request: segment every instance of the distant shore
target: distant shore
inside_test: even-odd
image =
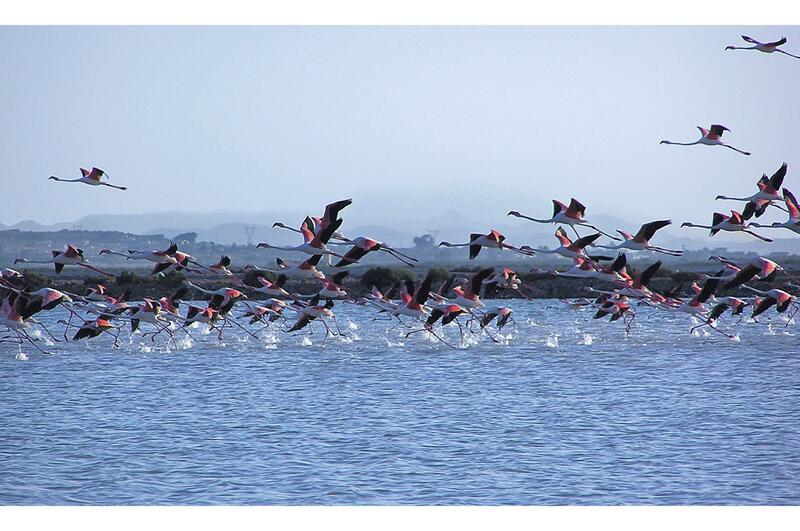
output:
[[[103,284],[114,297],[128,290],[130,300],[161,297],[173,293],[188,281],[206,289],[214,289],[225,286],[239,289],[256,301],[268,297],[250,289],[259,286],[255,271],[233,270],[234,277],[226,277],[177,272],[171,272],[164,275],[151,275],[149,269],[108,269],[116,277],[112,278],[77,267],[67,267],[58,276],[52,269],[44,267],[23,267],[21,263],[15,268],[25,274],[31,289],[47,286],[82,296],[98,284]],[[352,299],[368,294],[373,285],[385,292],[398,281],[407,278],[416,281],[422,280],[430,269],[434,272],[434,290],[452,273],[458,278],[465,278],[474,271],[487,267],[504,267],[500,265],[477,264],[468,268],[428,264],[416,268],[396,267],[353,267],[341,283]],[[593,297],[592,293],[586,288],[609,289],[614,285],[600,280],[560,277],[545,273],[531,273],[522,268],[516,268],[518,275],[523,282],[522,293],[511,290],[500,290],[487,298],[511,299],[518,298],[530,298],[535,299]],[[649,284],[650,290],[663,291],[682,285],[685,293],[691,282],[703,280],[702,274],[712,274],[720,268],[706,265],[704,269],[682,270],[662,267]],[[317,280],[300,280],[289,277],[285,286],[289,294],[312,295],[321,288]],[[628,272],[633,275],[639,270],[629,265]],[[276,279],[277,273],[265,273],[268,278]],[[790,269],[791,274],[800,276],[800,270]],[[566,269],[566,260],[560,269]]]

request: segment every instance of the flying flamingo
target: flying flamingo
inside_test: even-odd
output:
[[[778,313],[784,313],[796,300],[796,296],[790,294],[782,290],[773,288],[767,291],[762,291],[745,285],[742,287],[763,297],[753,310],[751,317],[752,319],[762,313],[772,306],[776,304]]]
[[[786,43],[787,39],[784,37],[777,41],[766,43],[762,43],[748,36],[742,35],[742,40],[755,45],[750,47],[745,47],[727,46],[724,50],[756,50],[765,53],[770,53],[777,52],[782,53],[791,57],[800,59],[800,56],[794,55],[778,48],[780,46]]]
[[[763,282],[772,282],[776,277],[778,272],[782,272],[790,278],[795,279],[781,266],[772,260],[759,256],[752,259],[739,270],[735,276],[724,285],[724,289],[731,289],[741,285],[755,278]],[[720,257],[712,257],[708,259],[717,259],[726,264],[727,259]]]
[[[53,257],[48,260],[29,260],[25,258],[17,258],[14,263],[49,264],[54,264],[56,274],[60,273],[65,265],[75,265],[83,267],[113,278],[113,274],[101,270],[90,264],[84,255],[84,251],[72,245],[67,245],[66,251],[51,251]]]
[[[784,200],[789,214],[789,219],[783,223],[775,222],[769,225],[760,224],[753,222],[750,226],[761,228],[786,228],[796,233],[800,234],[800,205],[794,195],[788,189],[784,188],[783,191]]]
[[[362,237],[358,237],[353,239],[346,239],[341,242],[329,242],[330,245],[354,245],[334,267],[343,267],[355,263],[368,253],[375,251],[383,251],[411,267],[416,267],[409,260],[415,262],[419,261],[392,248],[383,243],[373,239]]]
[[[567,235],[566,231],[562,227],[558,227],[555,233],[555,237],[562,243],[559,247],[552,250],[546,250],[538,249],[536,253],[553,254],[557,254],[572,259],[580,257],[586,257],[584,251],[585,247],[591,244],[602,235],[597,233],[579,238],[573,242]]]
[[[352,203],[352,199],[347,199],[334,202],[326,205],[324,213],[321,217],[313,216],[307,217],[311,222],[309,227],[315,235],[323,229],[337,220],[339,216],[340,211]],[[296,232],[302,232],[281,222],[275,222],[272,226],[290,230]],[[349,241],[340,232],[332,231],[331,238],[340,240]]]
[[[731,216],[716,212],[713,215],[712,225],[708,226],[700,225],[687,222],[682,223],[681,227],[689,227],[710,229],[710,235],[713,236],[721,230],[731,232],[743,232],[751,235],[765,242],[772,242],[771,239],[761,236],[749,230],[750,225],[745,222],[741,214],[735,211],[731,211]]]
[[[248,311],[243,314],[242,317],[251,317],[249,324],[254,324],[258,322],[262,322],[266,317],[269,322],[273,322],[283,315],[283,310],[288,306],[286,302],[275,298],[271,298],[266,300],[264,304],[258,305],[252,305],[246,304],[248,307]]]
[[[169,248],[163,251],[144,251],[128,250],[126,254],[108,249],[103,249],[99,251],[99,255],[112,255],[121,256],[129,260],[144,260],[152,262],[156,264],[151,274],[156,274],[163,271],[172,265],[177,264],[177,258],[174,256],[177,251],[177,244],[172,243]]]
[[[262,286],[254,288],[254,291],[265,294],[271,297],[289,297],[289,294],[283,287],[287,279],[286,274],[282,274],[273,282],[262,276],[258,276],[257,279]]]
[[[780,191],[787,171],[787,164],[784,162],[780,168],[768,179],[765,173],[756,184],[759,191],[752,195],[747,197],[732,197],[721,195],[716,196],[715,200],[730,200],[747,202],[750,209],[754,213],[756,217],[760,217],[772,201],[783,201]],[[744,215],[744,219],[749,219],[750,215]]]
[[[502,329],[507,323],[511,317],[512,311],[510,308],[504,306],[502,307],[498,307],[487,310],[482,318],[481,317],[480,324],[481,328],[486,328],[493,319],[497,318],[497,325],[498,329]]]
[[[671,224],[671,220],[660,220],[643,224],[635,236],[629,233],[621,230],[616,231],[623,236],[624,241],[618,245],[612,246],[596,245],[596,247],[608,249],[625,249],[637,251],[645,250],[665,254],[672,256],[681,256],[684,251],[676,250],[672,250],[651,245],[649,241],[654,235],[660,229]]]
[[[706,280],[702,288],[690,301],[682,303],[676,310],[696,316],[707,314],[707,309],[704,304],[706,302],[713,296],[719,284],[719,278],[712,277]]]
[[[570,225],[578,238],[581,238],[575,227],[577,225],[586,226],[614,240],[619,241],[619,238],[606,233],[601,230],[584,219],[585,213],[585,206],[574,198],[571,198],[569,206],[556,200],[552,200],[554,206],[553,215],[550,219],[538,219],[524,215],[516,211],[510,211],[507,215],[521,218],[540,223],[549,223]]]
[[[466,287],[457,286],[452,289],[456,296],[454,299],[448,299],[439,294],[431,294],[431,297],[440,302],[457,305],[469,311],[482,308],[485,306],[479,295],[483,282],[492,276],[495,272],[494,268],[487,268],[472,274],[466,283]]]
[[[326,245],[333,234],[339,227],[343,220],[339,219],[322,228],[319,233],[315,235],[312,230],[310,218],[307,217],[300,229],[304,239],[304,243],[297,246],[275,246],[264,242],[258,243],[257,248],[264,248],[281,250],[286,251],[299,251],[313,256],[318,255],[328,255],[330,265],[330,255],[336,256],[344,260],[352,260],[329,249]]]
[[[283,274],[288,277],[311,278],[321,279],[325,277],[324,273],[320,271],[316,268],[322,256],[323,255],[316,255],[309,258],[298,265],[287,262],[280,258],[276,258],[276,261],[278,269],[261,269],[255,266],[249,265],[245,267],[245,270],[266,271]]]
[[[48,180],[52,180],[64,182],[78,182],[94,186],[106,186],[121,190],[126,190],[127,187],[113,185],[106,182],[102,181],[102,176],[108,178],[107,174],[99,168],[93,167],[91,171],[81,168],[80,169],[82,176],[81,178],[73,179],[64,179],[54,176],[50,176]]]
[[[534,252],[531,250],[518,248],[505,243],[504,244],[505,236],[498,231],[493,229],[488,234],[470,233],[470,241],[467,243],[454,244],[449,242],[443,241],[439,243],[439,246],[448,247],[469,247],[469,259],[475,259],[478,255],[482,247],[501,249],[508,249],[530,257]]]
[[[722,142],[720,139],[724,132],[725,131],[731,131],[723,125],[713,124],[709,130],[699,126],[698,127],[702,135],[700,139],[694,142],[688,143],[682,143],[663,140],[662,139],[661,144],[688,146],[700,144],[711,146],[723,146],[745,155],[750,155],[750,152],[743,151]]]

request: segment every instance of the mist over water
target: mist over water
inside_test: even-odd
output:
[[[497,344],[484,335],[466,334],[464,348],[453,349],[420,333],[405,338],[405,330],[386,331],[393,323],[373,321],[367,309],[338,303],[335,310],[344,337],[324,338],[321,326],[312,334],[291,335],[268,329],[256,339],[229,328],[221,345],[201,328],[176,334],[177,345],[123,333],[119,350],[110,337],[50,345],[51,355],[43,355],[28,345],[0,345],[0,504],[795,504],[800,502],[800,363],[797,325],[777,316],[735,327],[730,316],[719,327],[738,336],[735,342],[711,331],[690,334],[691,318],[640,307],[628,337],[623,324],[591,320],[591,311],[570,311],[559,301],[509,301],[515,321],[496,334]],[[451,324],[443,335],[458,344],[458,328]],[[58,309],[42,317],[55,331]]]

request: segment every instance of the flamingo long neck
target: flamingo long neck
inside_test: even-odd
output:
[[[664,141],[664,143],[670,145],[674,145],[687,146],[696,145],[700,143],[700,140],[697,141],[688,143],[675,142],[669,141]]]
[[[751,201],[753,197],[741,198],[737,197],[733,197],[723,196],[721,195],[716,198],[718,199],[728,200],[745,201]]]

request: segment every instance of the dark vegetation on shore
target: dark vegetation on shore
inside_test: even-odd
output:
[[[203,288],[235,287],[245,292],[250,299],[263,299],[268,297],[246,288],[260,286],[256,276],[263,276],[274,281],[279,274],[271,272],[233,271],[241,283],[231,278],[170,272],[165,275],[150,275],[146,269],[122,270],[112,279],[93,272],[66,268],[60,276],[48,269],[22,269],[31,290],[46,286],[80,295],[86,294],[88,289],[99,284],[106,286],[115,295],[130,290],[130,300],[161,297],[172,293],[185,284],[186,279]],[[369,292],[373,286],[384,292],[397,282],[407,278],[416,281],[422,280],[429,270],[433,273],[434,287],[438,287],[452,274],[463,277],[488,266],[482,265],[450,268],[442,267],[418,268],[386,267],[354,268],[341,284],[354,299]],[[585,288],[612,289],[612,285],[604,281],[562,277],[544,273],[517,272],[523,283],[523,293],[530,298],[560,298],[593,297]],[[688,292],[690,283],[704,279],[698,271],[677,271],[661,266],[649,286],[653,291],[665,291],[682,284],[684,293]],[[319,291],[320,283],[316,280],[301,280],[289,278],[285,287],[291,294],[310,295]],[[503,290],[488,298],[521,298],[519,292]],[[629,273],[633,276],[639,273],[639,269],[629,267]],[[195,293],[196,298],[203,298],[200,293]],[[705,274],[713,274],[709,269]]]

